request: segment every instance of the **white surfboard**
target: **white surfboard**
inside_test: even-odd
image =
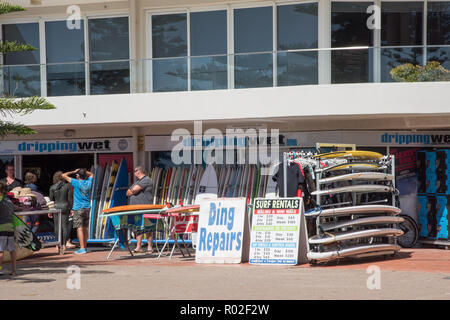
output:
[[[319,196],[325,195],[336,194],[348,192],[369,193],[386,193],[391,192],[394,190],[391,186],[379,185],[349,185],[351,186],[347,186],[341,187],[314,191],[310,194],[315,195],[321,195]]]
[[[394,236],[399,236],[403,235],[403,231],[399,229],[391,228],[382,228],[376,229],[363,230],[330,234],[331,235],[326,234],[326,237],[320,238],[317,236],[312,237],[307,241],[311,244],[328,244],[340,241],[355,239],[371,237]]]
[[[394,224],[398,224],[404,222],[404,218],[395,216],[376,216],[372,217],[368,217],[356,219],[346,220],[335,222],[322,223],[320,226],[325,231],[337,229],[341,228],[357,226],[366,225],[375,225]]]
[[[369,253],[373,253],[378,252],[381,254],[386,254],[390,252],[396,252],[400,250],[400,246],[391,244],[376,244],[372,245],[368,245],[353,247],[345,248],[341,250],[321,252],[308,251],[307,256],[310,261],[324,261],[347,257],[350,256],[355,256],[360,254]]]
[[[393,206],[385,205],[361,205],[359,206],[355,206],[336,208],[326,209],[321,211],[319,210],[306,213],[304,214],[308,217],[318,216],[320,214],[321,217],[339,216],[354,215],[354,214],[361,215],[373,215],[383,213],[397,215],[401,213],[401,209]]]
[[[344,181],[359,180],[382,181],[393,181],[394,177],[392,174],[388,174],[376,172],[359,172],[361,173],[356,173],[346,174],[318,180],[320,184],[330,183]]]
[[[276,190],[277,184],[274,180],[273,182],[273,177],[278,171],[278,167],[280,163],[275,163],[271,165],[270,170],[270,175],[268,176],[268,180],[266,189],[266,193],[265,198],[275,198],[276,196]]]
[[[201,199],[217,198],[217,193],[218,189],[217,178],[216,172],[213,165],[208,165],[200,181],[199,185],[198,192],[195,198],[195,204],[200,204]]]

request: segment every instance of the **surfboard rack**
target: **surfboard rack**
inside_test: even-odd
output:
[[[394,215],[398,214],[399,209],[395,208],[396,212],[383,212],[382,208],[377,208],[389,206],[375,206],[374,212],[369,215],[362,213],[358,213],[357,207],[364,204],[367,208],[361,208],[361,211],[368,210],[369,204],[388,202],[391,196],[392,205],[391,209],[396,203],[395,156],[384,157],[378,160],[372,159],[354,159],[361,167],[355,168],[351,165],[352,161],[349,159],[346,165],[340,165],[346,169],[345,175],[334,178],[326,178],[329,170],[319,169],[321,166],[321,158],[316,156],[315,174],[316,190],[314,194],[317,207],[321,208],[320,212],[322,212],[324,207],[335,207],[337,212],[343,211],[339,214],[329,214],[321,216],[319,213],[311,212],[310,219],[316,219],[316,235],[321,234],[321,224],[329,227],[334,225],[338,227],[335,232],[351,230],[356,231],[377,228],[373,226],[357,224],[356,220],[362,216],[367,220],[373,220],[369,217],[374,217],[374,226],[377,223],[375,218],[378,216]],[[360,243],[357,250],[344,250],[345,254],[334,254],[326,250],[333,250],[324,246],[318,246],[313,244],[309,244],[309,249],[311,253],[309,258],[311,265],[322,261],[330,261],[345,258],[360,258],[374,256],[384,256],[386,257],[394,255],[400,248],[397,244],[397,240],[395,236],[381,236],[379,237],[371,237],[364,239],[353,239],[333,242],[339,247],[343,244],[343,248]],[[361,202],[361,196],[365,191],[358,187],[361,183],[365,183],[364,175],[368,177],[367,182],[380,181],[384,181],[380,187],[390,187],[391,191],[387,199],[381,200]],[[340,202],[335,205],[327,203],[322,203],[325,196],[335,195],[339,193],[328,192],[325,188],[328,182],[342,185],[342,180],[353,185],[348,188],[335,188],[335,190],[346,189],[351,201],[342,197]],[[363,174],[362,164],[366,163],[377,166],[379,172],[373,173],[373,170],[368,169],[367,174]],[[389,228],[398,229],[397,219],[390,219]],[[356,151],[353,145],[343,145],[339,147],[362,153],[362,151]],[[338,146],[333,144],[317,144],[317,148],[327,146]],[[385,244],[383,249],[377,250],[375,248],[381,245],[380,241]],[[283,159],[286,168],[287,160],[287,153],[285,153]],[[354,177],[358,177],[358,184],[353,184]],[[346,214],[346,208],[355,208],[355,210],[351,210]],[[368,184],[366,193],[371,191]],[[333,235],[333,231],[327,228],[328,232]],[[284,180],[286,183],[286,169],[284,175]],[[355,219],[355,225],[350,222]],[[335,209],[329,209],[325,211],[332,211]],[[384,185],[387,181],[390,185]],[[321,256],[327,256],[327,258],[321,258]],[[340,224],[345,226],[340,228]],[[340,223],[343,221],[349,223]]]

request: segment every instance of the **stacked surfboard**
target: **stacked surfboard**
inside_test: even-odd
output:
[[[164,168],[155,167],[150,174],[153,180],[154,200],[154,204],[163,204],[170,203],[173,205],[190,205],[194,204],[196,196],[201,192],[200,187],[200,182],[204,174],[207,167],[200,165],[187,165]],[[217,193],[218,197],[246,197],[249,203],[256,197],[264,197],[267,190],[272,190],[273,187],[268,175],[261,174],[263,166],[258,165],[212,165],[217,177]]]
[[[127,164],[124,158],[120,163],[113,161],[110,166],[108,163],[104,168],[99,166],[95,168],[93,183],[91,191],[91,206],[89,226],[89,239],[110,239],[113,235],[113,228],[110,222],[110,219],[101,217],[102,210],[112,208],[110,207],[126,204],[126,197],[125,193],[130,181]]]
[[[319,205],[305,214],[308,218],[316,218],[317,234],[309,239],[310,250],[307,255],[312,264],[348,257],[356,258],[369,256],[394,255],[400,248],[396,243],[396,238],[404,233],[396,226],[404,220],[399,215],[401,210],[395,206],[395,180],[392,163],[380,154],[374,152],[358,151],[345,151],[314,156],[319,164],[316,169],[318,189],[312,193]],[[334,164],[326,167],[322,166],[324,159],[328,160],[332,159],[336,160]]]

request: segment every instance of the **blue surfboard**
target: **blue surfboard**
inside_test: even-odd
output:
[[[126,205],[127,201],[126,192],[129,186],[129,177],[128,166],[124,157],[121,161],[117,174],[112,193],[111,199],[110,208],[118,206]],[[107,229],[107,234],[112,236],[115,234],[114,229],[114,225],[116,225],[121,221],[116,217],[110,217],[107,222],[106,231]]]

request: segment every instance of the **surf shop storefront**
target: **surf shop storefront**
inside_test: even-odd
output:
[[[121,138],[70,139],[2,141],[0,143],[0,153],[2,161],[5,159],[4,163],[11,163],[15,165],[15,175],[22,180],[27,172],[31,172],[37,175],[37,182],[35,182],[40,192],[45,196],[49,196],[49,189],[53,182],[53,174],[59,170],[64,172],[71,171],[77,168],[86,168],[91,171],[95,167],[100,168],[111,167],[114,162],[119,164],[124,158],[128,168],[128,181],[131,182],[132,176],[133,160],[132,139],[129,137]],[[52,223],[46,217],[42,216],[43,221],[41,221],[39,233],[53,232]]]
[[[301,150],[312,151],[316,149],[317,143],[348,144],[354,144],[358,150],[374,151],[383,154],[391,154],[395,156],[396,185],[400,193],[399,200],[403,212],[415,220],[418,225],[420,238],[425,241],[437,242],[439,244],[449,245],[448,211],[450,210],[450,131],[321,131],[319,132],[286,132],[280,134],[279,145],[280,159],[283,152]],[[163,168],[167,170],[173,170],[175,166],[171,159],[171,151],[177,145],[178,141],[172,141],[170,136],[145,136],[145,149],[149,160],[148,169]]]

